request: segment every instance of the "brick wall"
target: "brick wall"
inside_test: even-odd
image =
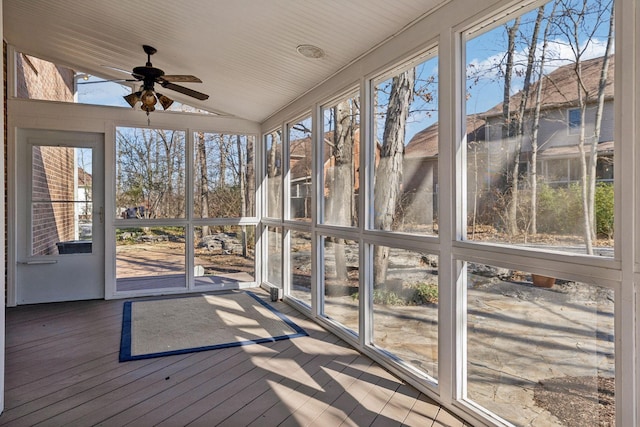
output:
[[[32,255],[49,255],[58,253],[56,243],[62,241],[73,240],[75,236],[75,207],[71,202],[74,198],[74,174],[75,162],[73,149],[61,147],[34,147],[32,154],[33,200],[42,201],[32,204]],[[74,71],[24,54],[16,54],[16,71],[17,97],[30,99],[73,102]]]
[[[74,150],[72,148],[43,146],[34,148],[32,154],[32,198],[38,202],[32,204],[32,233],[33,255],[40,255],[57,254],[56,242],[73,240],[75,236],[75,220],[74,203],[70,202],[75,198],[73,170],[75,166]]]
[[[74,71],[34,57],[22,54],[17,54],[16,61],[16,73],[17,97],[22,98],[44,100],[74,102]]]

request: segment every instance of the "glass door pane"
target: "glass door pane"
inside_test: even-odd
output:
[[[92,216],[93,212],[92,189],[92,149],[66,146],[53,146],[33,145],[31,154],[32,160],[31,183],[31,256],[61,255],[92,252]]]

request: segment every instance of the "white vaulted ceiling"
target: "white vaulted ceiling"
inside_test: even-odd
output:
[[[164,70],[168,74],[192,74],[203,80],[202,84],[187,83],[183,85],[211,95],[207,101],[188,100],[189,104],[212,111],[260,122],[272,114],[448,0],[145,0],[141,1],[119,0],[3,0],[4,39],[18,51],[105,78],[127,78],[125,74],[107,67],[130,70],[147,62],[141,45],[148,44],[159,50],[152,58],[153,65]],[[296,52],[296,47],[303,44],[314,44],[326,51],[326,57],[319,59],[305,58]]]

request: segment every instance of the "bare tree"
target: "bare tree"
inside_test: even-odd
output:
[[[242,138],[240,135],[236,135],[236,144],[239,164],[238,170],[241,201],[241,209],[240,216],[245,217],[247,213],[246,183],[246,168],[242,145]],[[247,257],[247,249],[246,226],[241,226],[241,236],[243,256]]]
[[[281,131],[273,131],[270,135],[271,146],[268,148],[267,157],[268,198],[267,203],[268,215],[271,216],[276,212],[281,212],[282,192],[282,161],[281,156],[282,154]]]
[[[508,43],[504,73],[503,97],[502,110],[502,145],[511,137],[512,123],[512,115],[510,105],[512,81],[516,43],[515,42],[516,37],[520,23],[520,16],[518,16],[510,27],[507,26]],[[516,151],[514,165],[512,168],[507,167],[506,173],[508,182],[511,188],[511,202],[507,204],[508,213],[505,216],[507,220],[506,229],[511,236],[516,235],[518,231],[517,222],[515,216],[517,197],[517,179],[519,159],[519,154]],[[509,157],[509,150],[504,150],[506,156]],[[512,191],[515,185],[515,193]]]
[[[245,195],[246,203],[246,215],[251,216],[255,216],[255,169],[254,140],[254,136],[246,136],[247,143],[246,148],[246,172],[245,176],[246,182],[246,197]]]
[[[333,137],[331,144],[331,154],[335,163],[331,170],[329,197],[327,203],[327,218],[331,223],[346,226],[351,225],[352,213],[352,199],[354,180],[353,155],[354,141],[354,127],[351,100],[344,100],[336,105],[332,112],[335,122]],[[338,280],[347,281],[347,266],[344,248],[345,240],[341,238],[333,239],[335,244],[336,273]]]
[[[597,100],[597,108],[595,117],[595,121],[593,142],[590,147],[588,170],[587,174],[589,178],[588,187],[588,203],[590,207],[590,215],[592,238],[596,240],[595,209],[596,177],[598,156],[597,147],[600,140],[602,119],[604,109],[605,89],[608,82],[608,75],[614,32],[614,19],[615,1],[611,0],[608,35],[605,51],[603,57],[598,87]]]
[[[516,125],[515,144],[510,177],[511,186],[510,191],[511,197],[508,205],[509,209],[508,217],[509,229],[510,234],[514,235],[518,233],[517,213],[518,211],[519,198],[520,160],[524,135],[525,114],[527,110],[531,87],[531,83],[534,65],[536,57],[536,49],[539,31],[542,20],[544,16],[544,6],[541,6],[538,10],[533,29],[528,46],[528,52],[525,72],[522,90],[520,92],[520,100],[517,113],[515,117]],[[509,34],[511,39],[511,30]],[[510,49],[512,44],[510,43]]]
[[[374,196],[374,223],[377,229],[384,230],[391,230],[400,196],[400,187],[402,180],[405,131],[408,114],[413,95],[415,76],[415,68],[412,68],[393,78],[387,108],[382,145],[380,151],[380,161],[376,170]],[[376,246],[374,257],[374,277],[377,284],[385,281],[388,264],[389,251],[387,247]]]
[[[196,164],[198,168],[198,172],[196,184],[199,197],[200,209],[200,215],[203,219],[209,217],[209,185],[206,147],[205,136],[203,132],[198,132],[196,138]],[[208,226],[204,225],[202,227],[202,237],[209,235],[210,231]]]
[[[531,162],[530,171],[531,203],[531,226],[530,230],[533,235],[537,235],[537,195],[538,183],[537,172],[538,138],[542,98],[544,68],[546,64],[546,58],[549,34],[551,26],[559,0],[556,0],[553,5],[543,33],[542,44],[538,68],[539,79],[536,88],[534,103],[534,109],[532,117]]]
[[[118,159],[118,192],[117,196],[118,204],[123,207],[143,207],[145,217],[176,217],[184,214],[184,199],[180,185],[181,175],[184,163],[184,132],[159,130],[133,129],[124,128],[117,131]],[[142,215],[141,210],[137,212]]]
[[[593,42],[598,31],[603,22],[603,17],[609,14],[608,26],[607,55],[605,55],[596,97],[598,105],[604,101],[604,89],[606,85],[608,64],[614,27],[613,20],[613,0],[607,1],[590,2],[586,0],[561,0],[562,9],[560,15],[561,19],[556,20],[556,25],[560,32],[565,35],[572,53],[576,80],[576,97],[580,114],[579,141],[580,182],[582,198],[583,232],[587,254],[593,254],[593,242],[595,238],[595,173],[597,161],[597,147],[600,129],[600,124],[596,124],[597,135],[586,136],[586,115],[588,103],[593,102],[594,97],[584,80],[582,65],[584,55]],[[602,111],[599,106],[599,116],[597,120],[601,120]],[[589,155],[585,148],[590,142]]]

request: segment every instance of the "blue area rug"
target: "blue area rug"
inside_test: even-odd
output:
[[[257,295],[249,291],[220,294],[185,296],[150,300],[128,301],[124,302],[122,330],[119,360],[122,362],[254,344],[266,343],[309,335],[305,331]]]

